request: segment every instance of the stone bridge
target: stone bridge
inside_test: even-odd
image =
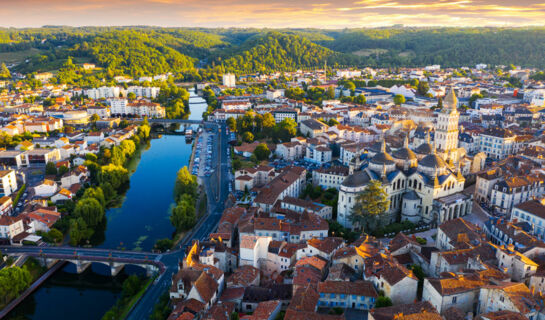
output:
[[[145,269],[148,276],[160,273],[161,275],[165,270],[165,266],[160,260],[162,255],[153,253],[125,251],[115,251],[103,249],[72,248],[68,247],[32,247],[26,246],[22,247],[12,246],[5,246],[0,248],[3,253],[9,255],[24,255],[34,257],[41,263],[49,268],[58,261],[64,261],[72,263],[76,266],[77,273],[83,272],[93,263],[100,263],[105,265],[110,268],[111,274],[115,276],[122,270],[125,265],[133,265],[141,267]]]

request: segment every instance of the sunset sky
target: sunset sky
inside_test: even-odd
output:
[[[167,26],[228,27],[270,27],[274,28],[287,27],[345,28],[386,26],[396,24],[419,26],[510,26],[543,25],[545,20],[545,1],[514,0],[442,0],[438,1],[426,0],[265,0],[20,0],[0,0],[0,25],[6,27],[38,27],[44,25],[69,25],[73,26],[92,25],[144,25]]]

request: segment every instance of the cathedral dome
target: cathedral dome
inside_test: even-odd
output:
[[[419,165],[423,166],[424,167],[438,169],[445,168],[446,164],[444,160],[436,154],[434,154],[436,153],[430,154],[425,157],[420,161],[419,160]]]
[[[377,141],[377,142],[372,144],[368,149],[369,152],[373,154],[376,154],[381,152],[383,141]],[[386,152],[390,152],[391,150],[387,145],[385,151]]]
[[[390,165],[394,164],[394,159],[386,150],[386,141],[382,140],[380,144],[380,148],[379,152],[372,157],[370,163],[377,165],[381,165],[385,164],[386,165]]]
[[[401,148],[393,152],[392,154],[394,158],[402,160],[413,160],[417,159],[417,158],[415,154],[408,146],[408,137],[406,137],[404,142],[404,146]]]
[[[384,164],[389,165],[394,164],[394,160],[392,156],[390,154],[383,152],[379,152],[381,153],[377,153],[370,161],[371,163],[380,165]]]
[[[422,144],[415,149],[416,153],[420,154],[424,154],[427,155],[432,153],[433,149],[432,145],[428,142],[426,142]]]
[[[357,188],[362,187],[366,185],[370,182],[371,179],[367,172],[363,171],[357,171],[347,177],[342,183],[341,185],[345,187],[352,188]]]

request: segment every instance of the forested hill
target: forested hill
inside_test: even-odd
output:
[[[115,75],[126,74],[132,76],[153,75],[169,72],[183,72],[187,79],[212,78],[226,70],[238,73],[280,71],[321,67],[327,59],[328,66],[381,67],[422,66],[432,64],[440,64],[445,67],[471,66],[480,63],[495,65],[506,65],[513,64],[528,67],[545,68],[545,28],[392,28],[331,30],[309,29],[216,29],[194,28],[118,27],[46,27],[31,29],[0,29],[0,62],[5,62],[12,70],[24,73],[59,70],[69,57],[73,57],[75,63],[93,62],[103,69],[93,77],[110,79]]]
[[[456,67],[472,65],[483,63],[494,65],[507,65],[511,64],[541,68],[545,67],[545,28],[442,28],[436,29],[414,28],[398,28],[394,29],[350,29],[338,32],[333,31],[330,35],[336,40],[321,43],[333,50],[348,53],[353,53],[362,56],[361,63],[379,66],[422,66],[432,64],[440,64],[446,67]]]
[[[263,35],[258,35],[245,41],[239,48],[234,48],[234,55],[222,61],[220,57],[215,59],[215,65],[222,64],[227,71],[238,71],[249,72],[260,71],[264,72],[273,71],[288,71],[303,68],[313,68],[323,66],[326,61],[347,64],[358,64],[357,59],[351,59],[351,56],[336,52],[316,44],[301,36],[276,32],[269,32]]]

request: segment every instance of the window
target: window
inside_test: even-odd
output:
[[[452,298],[452,303],[455,304],[456,304],[457,300],[457,297],[456,296]]]

